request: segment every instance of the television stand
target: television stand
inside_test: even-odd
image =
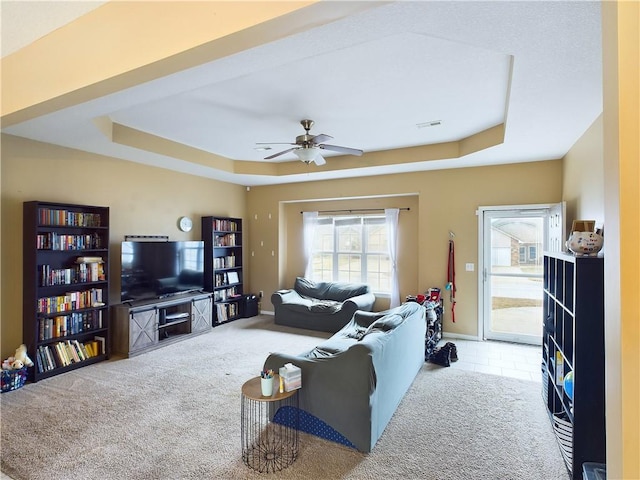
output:
[[[211,321],[212,293],[199,292],[174,295],[167,297],[151,300],[122,303],[113,307],[113,351],[118,354],[122,354],[131,357],[208,331],[212,328]]]

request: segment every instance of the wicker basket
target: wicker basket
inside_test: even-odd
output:
[[[24,384],[26,380],[27,376],[27,367],[24,367],[18,370],[1,370],[1,389],[2,393],[12,391],[21,388]]]

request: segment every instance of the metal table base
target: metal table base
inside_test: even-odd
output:
[[[261,396],[260,377],[256,377],[246,382],[242,387],[241,404],[241,441],[243,462],[249,467],[261,473],[267,473],[279,471],[289,466],[297,459],[299,448],[299,407],[297,390],[281,393],[276,390],[280,380],[277,374],[274,379],[274,392],[271,397]]]

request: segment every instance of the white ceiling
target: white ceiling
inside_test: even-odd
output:
[[[602,82],[600,2],[493,1],[485,2],[392,2],[197,67],[4,128],[2,132],[136,162],[145,163],[249,186],[446,168],[560,159],[602,112]],[[313,134],[325,133],[335,138],[327,143],[363,149],[362,163],[351,169],[339,169],[339,162],[351,157],[335,156],[324,150],[329,168],[310,165],[305,173],[281,176],[237,174],[111,141],[99,131],[94,120],[105,117],[122,125],[233,160],[263,162],[264,157],[289,147],[275,144],[270,152],[256,151],[256,142],[291,142],[304,131],[298,122],[306,117],[314,120]],[[393,153],[386,155],[388,165],[367,166],[367,153],[457,141],[504,123],[504,143],[459,157],[395,163]],[[18,22],[26,34],[31,14],[15,5],[5,11],[5,3],[23,4],[2,0],[2,42],[5,56],[5,23]],[[20,35],[13,31],[7,51],[26,45],[36,38],[16,40]],[[293,153],[271,160],[275,162],[297,162]],[[435,120],[442,124],[425,128],[417,125]],[[77,2],[45,2],[52,6]]]
[[[102,5],[106,1],[88,0],[69,0],[65,1],[53,0],[0,0],[1,34],[1,52],[3,57],[16,51],[30,44],[36,40]]]

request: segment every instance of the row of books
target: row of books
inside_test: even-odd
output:
[[[214,257],[214,269],[227,268],[232,268],[236,267],[236,260],[235,255],[228,255],[230,256],[218,257]]]
[[[78,312],[67,315],[64,315],[39,319],[39,340],[42,341],[66,336],[103,328],[103,310],[95,310],[86,312]]]
[[[50,371],[59,368],[84,361],[92,357],[98,356],[105,353],[105,337],[97,336],[94,339],[83,343],[76,340],[61,341],[50,345],[42,345],[37,348],[36,355],[36,366],[39,373]]]
[[[100,227],[102,222],[101,214],[70,211],[63,209],[39,208],[39,225],[46,225],[78,226],[85,227]]]
[[[215,287],[219,287],[227,285],[232,285],[240,283],[239,278],[238,272],[224,272],[215,274]]]
[[[236,234],[232,233],[231,234],[219,235],[215,236],[214,241],[214,246],[219,247],[228,247],[228,246],[232,247],[236,246]]]
[[[47,232],[36,235],[36,248],[39,250],[51,250],[66,251],[75,250],[98,249],[103,248],[103,243],[101,238],[97,233],[80,235],[76,234],[62,234],[54,232]]]
[[[47,313],[45,314],[62,312],[104,305],[103,300],[103,289],[99,288],[93,288],[88,290],[69,292],[63,295],[39,298],[37,302],[37,313]]]
[[[224,301],[234,298],[242,296],[238,289],[236,286],[221,290],[216,290],[214,293],[214,302]]]
[[[92,263],[81,263],[68,268],[53,268],[47,264],[38,266],[39,270],[40,286],[46,286],[67,285],[81,283],[104,281],[106,278],[104,267],[104,263],[100,262]]]
[[[239,313],[239,303],[228,303],[226,304],[216,304],[217,323],[221,323],[227,321],[231,318],[236,317]]]
[[[238,231],[238,224],[236,221],[223,219],[214,219],[214,230],[219,231]]]

